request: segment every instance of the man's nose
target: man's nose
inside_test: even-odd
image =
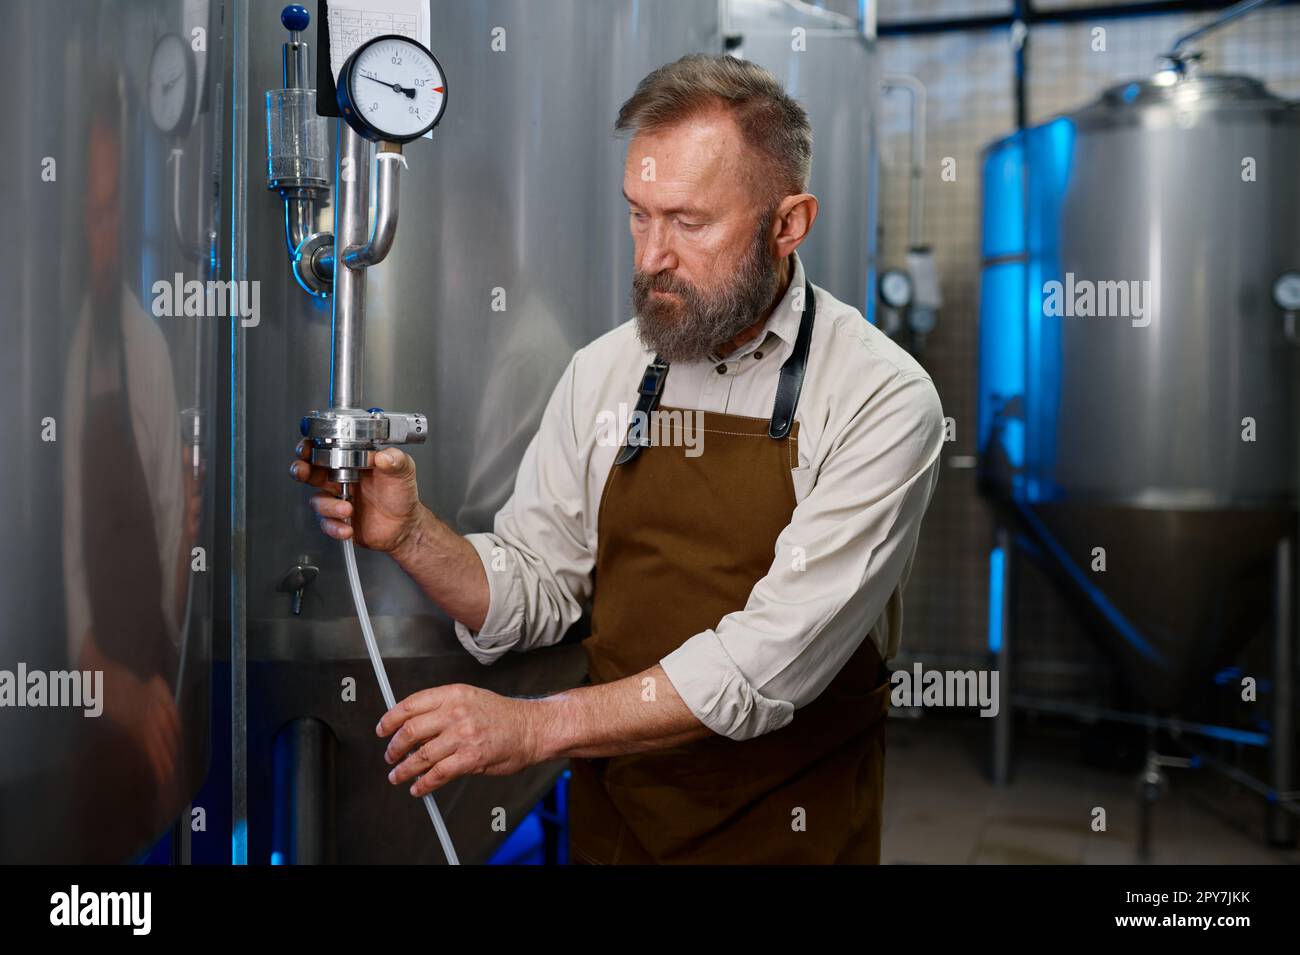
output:
[[[672,247],[667,225],[662,222],[653,222],[645,232],[638,266],[639,270],[646,273],[653,274],[674,269],[678,264]]]

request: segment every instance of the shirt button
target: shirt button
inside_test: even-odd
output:
[[[762,358],[763,354],[761,350],[755,352],[754,355],[755,359],[758,360]]]
[[[727,364],[723,363],[716,366],[717,373],[721,374],[725,374],[727,369],[726,365]]]

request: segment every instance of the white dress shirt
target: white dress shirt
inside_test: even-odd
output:
[[[936,483],[944,428],[941,404],[929,375],[913,358],[849,306],[816,287],[817,309],[804,383],[798,404],[798,466],[792,472],[797,507],[777,539],[768,573],[756,583],[743,610],[732,612],[659,661],[674,687],[697,718],[720,735],[744,740],[781,728],[824,689],[869,633],[884,660],[898,653],[903,613],[902,592],[911,569],[921,522]],[[467,535],[487,570],[491,605],[477,633],[456,622],[458,640],[481,662],[491,663],[507,652],[558,643],[592,596],[599,503],[617,448],[607,437],[609,415],[634,406],[643,369],[654,356],[641,345],[631,319],[576,352],[552,394],[540,425],[522,460],[511,497],[495,517],[493,532]],[[791,353],[799,325],[804,266],[797,255],[791,285],[759,336],[723,359],[670,365],[660,405],[755,417],[771,417],[780,366]]]

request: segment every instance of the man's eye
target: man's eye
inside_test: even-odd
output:
[[[695,231],[702,228],[703,223],[695,223],[678,220],[678,223],[680,227],[687,231]]]

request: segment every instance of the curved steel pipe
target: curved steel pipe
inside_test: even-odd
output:
[[[284,197],[285,213],[285,233],[288,250],[291,256],[297,251],[305,239],[316,232],[317,203],[311,189],[288,190]]]
[[[397,231],[400,176],[398,165],[404,163],[400,144],[382,142],[379,147],[377,158],[378,165],[376,182],[377,194],[374,227],[365,246],[344,247],[343,262],[349,268],[357,270],[381,263],[391,249]]]

